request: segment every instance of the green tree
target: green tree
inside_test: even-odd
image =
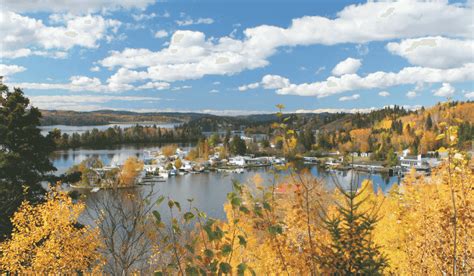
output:
[[[240,136],[236,135],[232,138],[231,144],[230,142],[230,152],[235,155],[241,155],[245,154],[247,149],[245,141],[240,138]]]
[[[55,170],[49,158],[49,156],[55,148],[53,133],[43,137],[39,128],[41,114],[38,108],[30,106],[29,99],[25,97],[21,89],[17,88],[11,91],[0,80],[0,193],[0,239],[3,239],[10,234],[12,227],[10,218],[20,205],[23,200],[27,200],[34,203],[38,201],[45,191],[40,184],[41,181],[46,179],[49,173]]]
[[[381,275],[384,268],[388,265],[385,257],[381,253],[378,246],[372,241],[372,233],[378,220],[376,213],[377,206],[374,206],[373,210],[365,211],[361,211],[361,205],[368,198],[363,195],[364,189],[357,190],[355,184],[351,182],[351,188],[347,192],[339,183],[335,183],[342,196],[342,200],[336,204],[336,214],[324,217],[324,227],[330,233],[331,239],[331,244],[322,246],[325,247],[322,254],[319,258],[323,269],[333,275]],[[369,186],[365,184],[364,188]]]
[[[387,165],[392,167],[397,165],[398,163],[398,159],[397,155],[394,151],[393,148],[390,148],[387,154],[386,160],[387,164]]]

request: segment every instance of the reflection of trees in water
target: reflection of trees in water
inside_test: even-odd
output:
[[[152,227],[153,222],[150,217],[150,213],[154,205],[149,202],[153,195],[153,191],[147,192],[142,192],[141,189],[112,189],[100,192],[91,196],[87,200],[87,214],[89,219],[95,222],[100,231],[104,244],[102,252],[107,261],[104,268],[105,272],[114,275],[129,275],[133,273],[148,274],[151,272],[147,262],[152,251],[153,242],[152,244],[154,227]]]

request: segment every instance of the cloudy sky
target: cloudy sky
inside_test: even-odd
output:
[[[284,103],[289,111],[365,110],[393,104],[411,106],[432,105],[449,97],[459,100],[474,99],[474,2],[427,1],[423,2],[273,1],[192,1],[118,0],[3,0],[0,13],[0,73],[8,85],[22,88],[36,106],[46,109],[86,110],[109,109],[141,111],[194,111],[221,114],[257,113],[274,111],[275,104]]]

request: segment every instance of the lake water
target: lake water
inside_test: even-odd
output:
[[[247,171],[241,174],[213,172],[198,174],[188,174],[181,176],[171,177],[165,182],[159,182],[152,186],[142,186],[138,188],[143,194],[153,189],[156,199],[160,194],[182,203],[182,205],[187,204],[187,199],[194,198],[193,205],[204,211],[210,216],[218,218],[224,218],[223,204],[225,203],[227,193],[232,192],[232,180],[235,179],[243,183],[250,181],[257,173],[270,184],[274,176],[271,168],[260,168]],[[63,173],[71,166],[80,162],[89,157],[99,157],[106,165],[113,164],[120,164],[132,155],[142,159],[145,150],[155,151],[159,149],[159,146],[121,146],[109,149],[84,149],[57,151],[52,157],[53,164],[58,169],[58,173]],[[308,166],[312,174],[325,180],[327,184],[328,188],[333,188],[334,184],[333,177],[336,177],[339,182],[343,185],[350,183],[352,177],[356,174],[351,171],[340,171],[333,173],[327,171],[316,166]],[[375,190],[379,188],[386,192],[395,183],[399,183],[399,178],[379,174],[357,173],[359,183],[368,178],[373,181]],[[101,193],[107,193],[107,191],[100,191],[89,195],[93,197]],[[183,147],[189,147],[193,145],[179,145]]]
[[[127,128],[132,127],[138,125],[146,127],[150,127],[154,125],[161,128],[173,128],[180,124],[174,123],[160,123],[148,122],[144,123],[143,122],[139,123],[117,123],[104,125],[82,126],[76,126],[58,125],[40,126],[41,132],[44,135],[48,134],[48,133],[56,128],[62,131],[60,132],[69,134],[77,133],[82,134],[88,130],[90,131],[95,128],[101,131],[107,130],[108,128],[118,126],[122,128]]]

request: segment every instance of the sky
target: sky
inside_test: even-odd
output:
[[[203,112],[221,115],[231,115],[275,112],[275,104],[284,104],[288,112],[347,112],[366,111],[394,104],[413,108],[433,105],[448,98],[456,100],[474,100],[474,1],[374,2],[328,1],[166,1],[144,0],[3,0],[0,6],[0,73],[8,87],[21,87],[34,106],[44,109],[87,111],[106,109],[142,112],[159,111]]]

